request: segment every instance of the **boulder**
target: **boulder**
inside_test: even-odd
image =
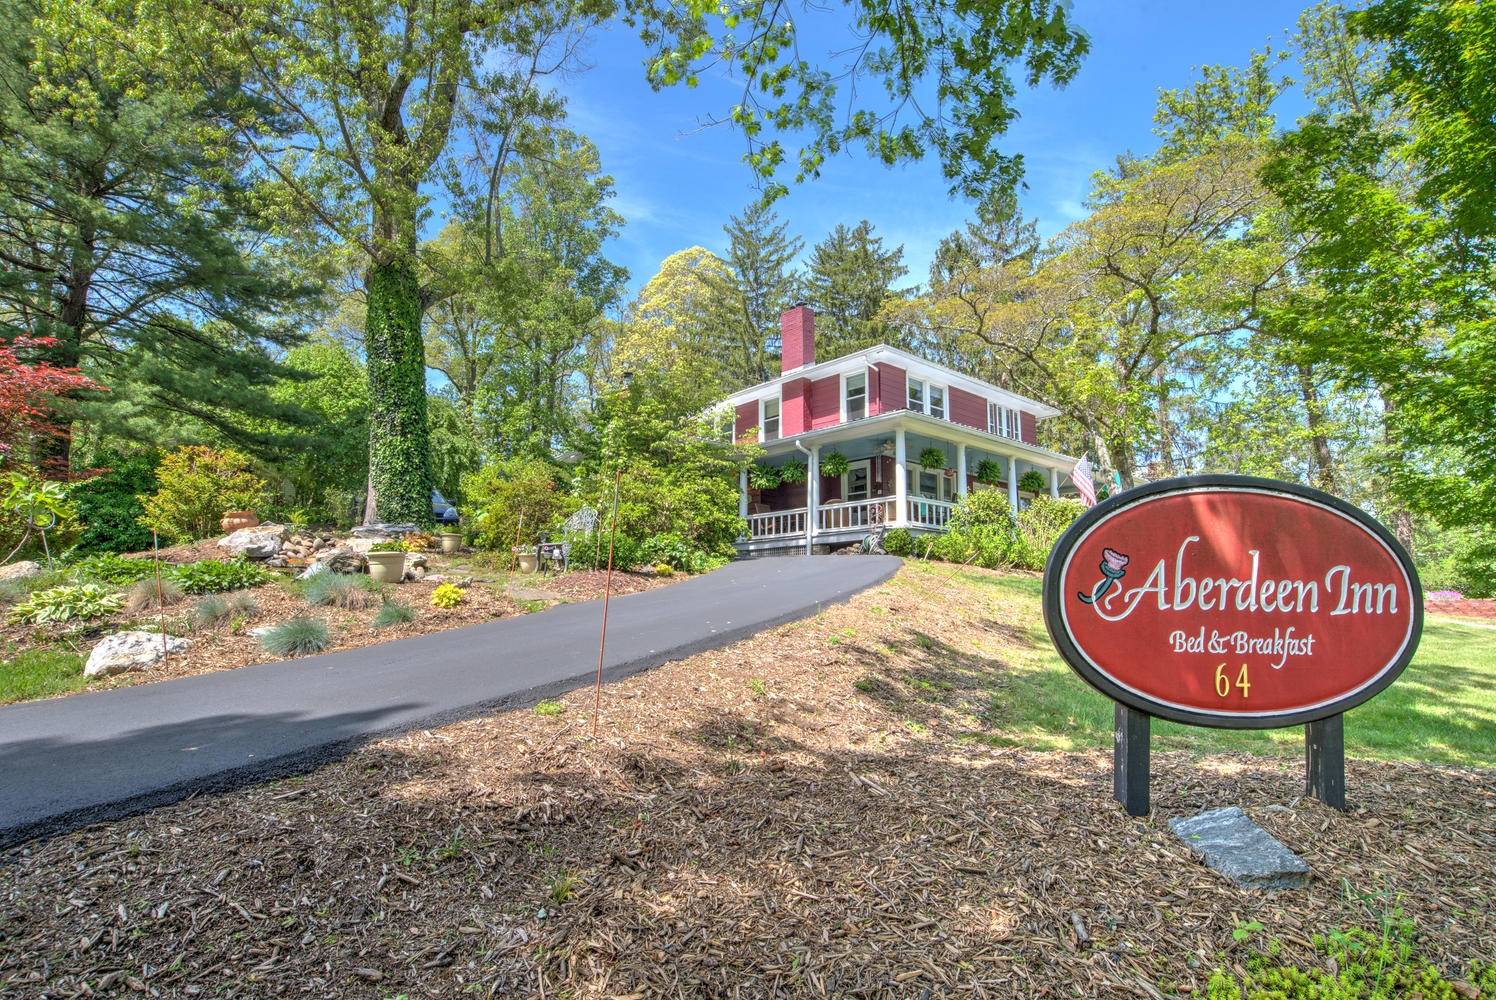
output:
[[[20,579],[35,576],[42,572],[42,568],[38,563],[28,560],[22,560],[12,564],[0,567],[0,581],[6,581]]]
[[[148,670],[163,658],[163,636],[159,633],[139,631],[128,631],[110,635],[99,642],[92,651],[86,663],[84,672],[86,677],[107,676],[131,670]],[[192,645],[190,640],[167,635],[164,639],[165,649],[171,653],[180,653]]]
[[[374,522],[369,524],[354,527],[350,533],[354,538],[378,540],[389,540],[393,538],[417,532],[420,527],[414,523],[404,523]]]
[[[363,554],[351,549],[337,549],[323,559],[320,564],[330,571],[345,574],[367,573],[367,561]]]
[[[266,559],[276,556],[289,535],[289,530],[285,525],[270,524],[238,530],[217,542],[218,546],[233,551],[250,559]]]
[[[297,577],[297,579],[306,580],[328,571],[327,565],[323,562],[319,561],[309,564]]]
[[[404,582],[419,582],[427,578],[427,569],[423,566],[408,567],[404,570]]]

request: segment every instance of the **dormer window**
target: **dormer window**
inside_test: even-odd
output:
[[[860,373],[845,375],[843,385],[843,422],[863,419],[867,413],[867,376],[865,371]]]
[[[762,400],[760,417],[761,441],[769,441],[778,439],[780,435],[780,401],[777,397]]]

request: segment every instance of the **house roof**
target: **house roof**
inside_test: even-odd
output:
[[[985,397],[1013,408],[1029,412],[1041,419],[1059,416],[1061,411],[1040,402],[968,376],[949,368],[885,344],[880,344],[840,358],[801,367],[782,374],[779,378],[738,391],[720,401],[717,405],[736,406],[762,398],[766,390],[778,388],[787,382],[803,379],[817,380],[887,363],[923,377]]]

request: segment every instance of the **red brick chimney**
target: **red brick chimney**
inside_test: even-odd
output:
[[[781,315],[782,350],[781,373],[787,373],[815,363],[814,315],[812,309],[804,303],[798,303]]]

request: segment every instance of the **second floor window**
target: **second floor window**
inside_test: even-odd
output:
[[[989,433],[999,436],[1017,439],[1021,438],[1021,423],[1018,411],[992,403],[989,407]]]
[[[943,387],[931,385],[927,387],[929,415],[941,419],[946,419],[945,392]]]
[[[762,439],[766,441],[778,439],[780,435],[780,400],[776,398],[762,400],[761,405],[762,410],[760,423],[762,430]]]
[[[921,413],[925,412],[925,385],[922,381],[911,378],[908,380],[907,407],[910,411]]]
[[[857,374],[847,375],[845,379],[844,403],[845,407],[845,420],[849,421],[862,419],[867,414],[867,377],[865,372]]]
[[[915,412],[926,413],[940,419],[946,419],[946,400],[944,387],[911,378],[908,382],[908,409]]]

